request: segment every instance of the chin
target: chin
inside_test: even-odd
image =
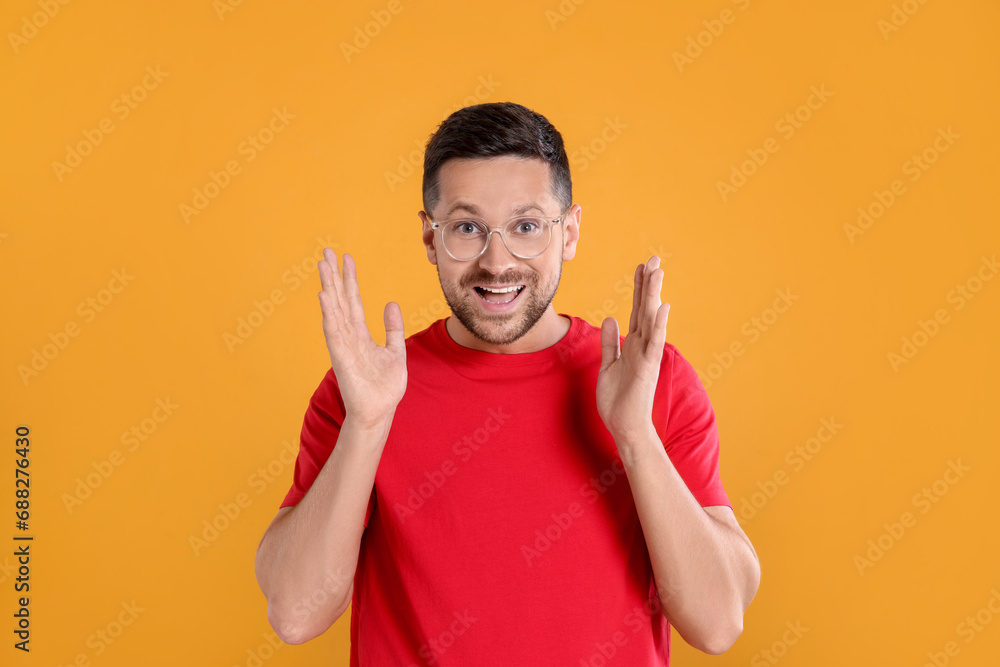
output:
[[[512,344],[529,333],[547,309],[549,301],[537,298],[537,293],[533,290],[528,294],[524,294],[526,301],[518,305],[516,309],[508,313],[493,313],[483,312],[480,305],[471,299],[479,298],[474,296],[456,303],[449,302],[452,312],[456,317],[474,337],[488,344],[500,346]]]
[[[519,340],[530,331],[532,325],[525,327],[523,322],[516,322],[506,326],[500,327],[478,324],[480,325],[470,329],[470,332],[477,338],[487,343],[500,346],[509,345]]]

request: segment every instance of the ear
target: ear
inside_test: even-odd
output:
[[[578,205],[574,205],[566,216],[561,226],[563,227],[563,236],[562,259],[565,261],[571,260],[575,255],[576,247],[579,236],[579,228],[581,220],[582,208]]]
[[[428,259],[431,264],[436,265],[436,248],[434,243],[435,231],[431,226],[430,220],[424,211],[420,210],[418,216],[422,222],[422,240],[425,245]]]

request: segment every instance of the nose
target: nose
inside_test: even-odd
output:
[[[493,274],[497,275],[502,274],[506,271],[515,267],[518,260],[507,248],[498,231],[492,231],[489,236],[486,249],[478,259],[479,264],[481,268]]]

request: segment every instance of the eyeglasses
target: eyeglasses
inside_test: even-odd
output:
[[[499,233],[506,248],[517,258],[527,259],[538,257],[546,250],[551,240],[551,231],[553,226],[561,223],[572,207],[572,204],[556,220],[537,216],[520,215],[510,219],[500,228],[490,228],[484,221],[473,218],[464,218],[441,222],[431,222],[432,229],[441,229],[442,243],[446,252],[454,259],[461,261],[468,261],[477,258],[486,251],[492,233]]]

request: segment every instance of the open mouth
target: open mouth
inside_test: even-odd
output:
[[[503,287],[492,287],[476,286],[475,290],[481,299],[487,303],[495,305],[505,305],[511,303],[520,295],[524,288],[524,284],[515,286]]]

